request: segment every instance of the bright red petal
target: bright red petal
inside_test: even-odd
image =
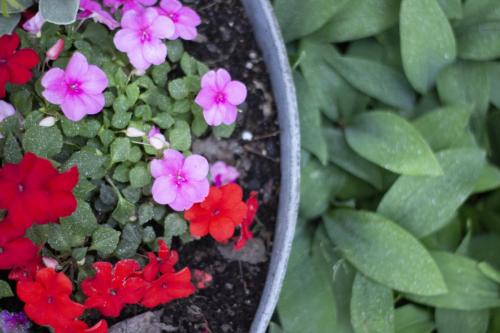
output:
[[[11,56],[8,62],[27,69],[30,70],[36,66],[37,66],[39,62],[39,58],[37,54],[34,50],[27,48],[19,50],[15,52],[13,56]]]
[[[106,321],[104,320],[102,320],[97,323],[97,324],[90,328],[85,330],[84,333],[107,333],[108,331],[108,325]]]
[[[0,58],[5,60],[11,57],[19,45],[20,40],[17,34],[15,33],[14,33],[10,35],[4,35],[0,37]]]
[[[31,70],[25,67],[21,66],[18,65],[9,61],[7,64],[7,66],[9,73],[9,80],[11,83],[20,85],[25,84],[30,81],[32,77],[32,73]]]
[[[217,241],[223,243],[230,239],[233,235],[235,230],[235,226],[232,220],[226,217],[219,216],[221,217],[213,218],[210,224],[209,231],[211,236]]]
[[[74,167],[66,172],[55,176],[49,180],[48,185],[48,190],[53,191],[71,192],[77,184],[79,177],[79,173],[77,167]]]

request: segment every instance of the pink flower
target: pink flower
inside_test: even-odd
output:
[[[100,4],[98,2],[91,0],[80,0],[80,8],[81,12],[78,15],[78,19],[82,20],[83,19],[92,18],[96,22],[102,23],[107,26],[110,30],[114,30],[120,25],[109,13],[102,9]]]
[[[47,50],[46,55],[47,59],[50,60],[54,61],[54,60],[58,59],[58,58],[60,54],[64,49],[64,45],[65,45],[64,39],[58,39],[54,45]]]
[[[156,150],[160,150],[168,147],[170,145],[169,144],[166,140],[165,136],[161,133],[157,127],[153,126],[149,132],[148,134],[148,138],[149,144],[155,148]]]
[[[204,117],[208,125],[217,126],[223,123],[229,125],[235,122],[237,114],[237,106],[245,101],[247,94],[247,90],[245,85],[238,81],[232,81],[229,73],[224,69],[220,69],[207,72],[202,78],[201,85],[201,90],[196,97],[195,101],[199,106],[203,108]]]
[[[40,12],[36,12],[38,13],[25,22],[22,26],[23,29],[28,32],[36,35],[39,37],[41,36],[41,32],[43,24],[45,23],[45,19],[42,16]]]
[[[182,5],[182,3],[177,0],[162,0],[158,9],[161,15],[165,15],[169,17],[173,22],[175,26],[175,32],[173,36],[169,37],[169,39],[176,39],[180,37],[186,40],[194,40],[197,36],[197,31],[196,27],[201,24],[201,20],[199,16],[195,11],[188,7]]]
[[[215,186],[219,187],[236,181],[240,175],[236,168],[232,166],[228,165],[222,161],[218,161],[212,165],[210,169],[210,173],[212,178],[212,182],[213,182]]]
[[[10,104],[2,100],[0,100],[0,122],[4,121],[7,118],[15,114],[15,110],[13,106]]]
[[[153,199],[160,204],[168,204],[174,211],[182,211],[191,208],[193,204],[202,202],[207,196],[209,192],[209,183],[207,179],[207,175],[209,170],[209,165],[206,159],[199,155],[194,154],[186,158],[179,152],[175,150],[169,149],[164,152],[164,158],[161,160],[156,159],[151,162],[151,173],[155,180],[152,189]]]
[[[76,51],[71,58],[65,70],[58,68],[53,68],[46,73],[42,79],[42,85],[45,89],[42,94],[46,100],[53,104],[59,105],[67,118],[73,121],[79,121],[88,114],[97,114],[104,108],[105,100],[103,92],[108,85],[108,81],[104,72],[98,67],[94,65],[89,65],[84,55]]]
[[[159,15],[157,10],[153,8],[147,8],[141,11],[130,10],[125,13],[121,21],[122,29],[118,31],[114,38],[114,43],[118,50],[127,53],[130,61],[135,68],[142,71],[148,69],[152,64],[158,65],[164,62],[167,54],[167,50],[166,46],[161,39],[169,38],[174,34],[175,28],[173,23],[168,17]]]
[[[142,6],[151,6],[155,4],[157,0],[104,0],[104,5],[112,8],[112,12],[116,11],[119,7],[123,5],[123,12],[130,10],[138,10],[142,9]]]

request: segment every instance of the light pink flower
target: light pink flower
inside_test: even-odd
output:
[[[194,40],[197,36],[197,31],[196,27],[201,24],[201,20],[199,16],[195,11],[188,7],[182,5],[182,3],[177,0],[162,0],[158,9],[161,15],[165,15],[169,17],[173,22],[175,26],[175,32],[173,36],[168,38],[173,40],[179,38],[179,37],[186,40]]]
[[[110,30],[114,30],[120,25],[109,13],[102,9],[100,4],[93,0],[80,0],[80,8],[81,12],[79,12],[77,18],[81,20],[83,19],[92,18],[96,22],[102,23],[107,26]]]
[[[64,49],[64,45],[65,45],[64,39],[60,38],[62,39],[58,39],[54,45],[50,48],[47,50],[46,55],[47,59],[52,61],[56,60]]]
[[[215,186],[219,187],[234,182],[238,179],[240,175],[236,168],[232,166],[228,165],[222,161],[218,161],[212,165],[210,169],[211,179]]]
[[[58,68],[53,68],[44,75],[41,82],[45,89],[42,93],[46,100],[53,104],[59,105],[67,118],[73,121],[79,121],[88,114],[97,114],[103,109],[105,102],[103,91],[108,87],[108,80],[104,72],[98,67],[94,65],[89,65],[84,55],[76,51],[71,58],[65,70]]]
[[[209,183],[207,177],[209,169],[209,165],[206,159],[199,155],[194,154],[186,158],[180,152],[170,149],[164,152],[164,157],[162,160],[156,159],[151,162],[151,173],[155,180],[153,184],[152,191],[153,199],[160,204],[166,204],[176,211],[183,211],[191,208],[194,203],[202,202],[207,196],[209,192]]]
[[[104,0],[104,5],[112,8],[112,12],[116,11],[120,6],[123,6],[122,11],[123,9],[123,12],[130,10],[141,10],[143,5],[144,6],[151,6],[155,4],[157,0]]]
[[[23,29],[28,32],[36,35],[39,37],[41,36],[41,32],[44,22],[45,24],[45,20],[42,16],[40,12],[36,12],[38,13],[25,22],[22,26]]]
[[[127,53],[130,61],[135,68],[139,70],[145,70],[153,64],[158,66],[164,62],[167,55],[167,50],[166,46],[161,40],[172,36],[175,30],[174,25],[170,18],[159,15],[157,10],[153,8],[147,8],[142,11],[129,10],[125,13],[121,21],[122,29],[118,31],[114,38],[114,43],[118,50]]]
[[[169,147],[169,144],[164,136],[157,127],[153,126],[149,132],[148,134],[148,138],[149,144],[155,148],[156,150],[160,150]]]
[[[230,125],[235,122],[237,114],[237,106],[241,104],[245,101],[247,94],[247,90],[245,85],[238,81],[232,81],[229,73],[224,69],[210,71],[202,77],[201,86],[201,90],[196,97],[195,101],[203,110],[204,117],[208,125],[216,126],[222,124]]]

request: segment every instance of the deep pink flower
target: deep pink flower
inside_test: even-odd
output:
[[[88,114],[97,114],[104,108],[105,100],[103,92],[108,85],[108,80],[104,72],[98,67],[94,65],[89,65],[84,55],[76,51],[71,58],[65,70],[58,68],[53,68],[46,73],[42,79],[42,85],[45,89],[42,93],[46,100],[53,104],[59,105],[67,118],[73,121],[79,121]]]
[[[110,30],[114,30],[120,25],[107,11],[103,10],[98,2],[91,0],[80,0],[80,8],[81,12],[79,13],[77,18],[81,20],[83,19],[92,18],[96,22],[102,23],[107,26]]]
[[[234,182],[238,179],[240,175],[236,168],[232,166],[228,165],[222,161],[218,161],[212,165],[210,169],[211,179],[215,186],[219,187]]]
[[[210,71],[202,77],[201,86],[201,90],[194,101],[203,109],[204,118],[209,125],[216,126],[223,124],[230,125],[235,122],[237,114],[237,106],[241,104],[245,101],[247,94],[246,86],[242,82],[236,81],[232,81],[229,73],[224,69]]]
[[[167,204],[173,209],[177,211],[183,211],[190,208],[195,203],[202,202],[208,194],[209,190],[209,183],[207,177],[209,169],[209,165],[206,159],[199,155],[194,154],[186,158],[180,152],[170,149],[164,152],[164,158],[161,160],[156,159],[151,162],[151,173],[155,180],[152,189],[153,199],[160,204]]]
[[[151,6],[155,4],[157,0],[104,0],[104,5],[112,8],[112,12],[116,11],[120,6],[124,6],[122,8],[123,12],[130,10],[138,10],[142,9],[142,6]]]
[[[173,36],[169,37],[169,39],[174,39],[181,38],[187,40],[194,40],[197,36],[197,31],[196,27],[201,24],[201,20],[199,16],[195,11],[188,7],[182,5],[182,3],[177,0],[162,0],[158,9],[161,15],[165,15],[169,17],[173,22],[175,26],[175,32]]]
[[[22,28],[26,31],[30,33],[39,36],[37,37],[41,36],[41,32],[44,22],[45,24],[45,20],[42,16],[40,12],[37,12],[34,16],[25,22],[22,26]]]
[[[152,65],[159,65],[163,63],[167,55],[167,48],[162,39],[169,38],[174,34],[175,28],[171,19],[165,16],[159,15],[157,10],[153,8],[147,8],[141,11],[131,10],[125,12],[121,21],[122,29],[118,31],[114,38],[114,43],[118,50],[127,53],[130,61],[137,70],[144,71]]]

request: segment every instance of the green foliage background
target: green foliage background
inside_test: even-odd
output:
[[[287,275],[275,319],[269,329],[271,333],[344,333],[404,333],[473,333],[500,332],[500,110],[500,1],[491,0],[275,0],[274,5],[288,48],[298,95],[303,150],[300,219]]]

